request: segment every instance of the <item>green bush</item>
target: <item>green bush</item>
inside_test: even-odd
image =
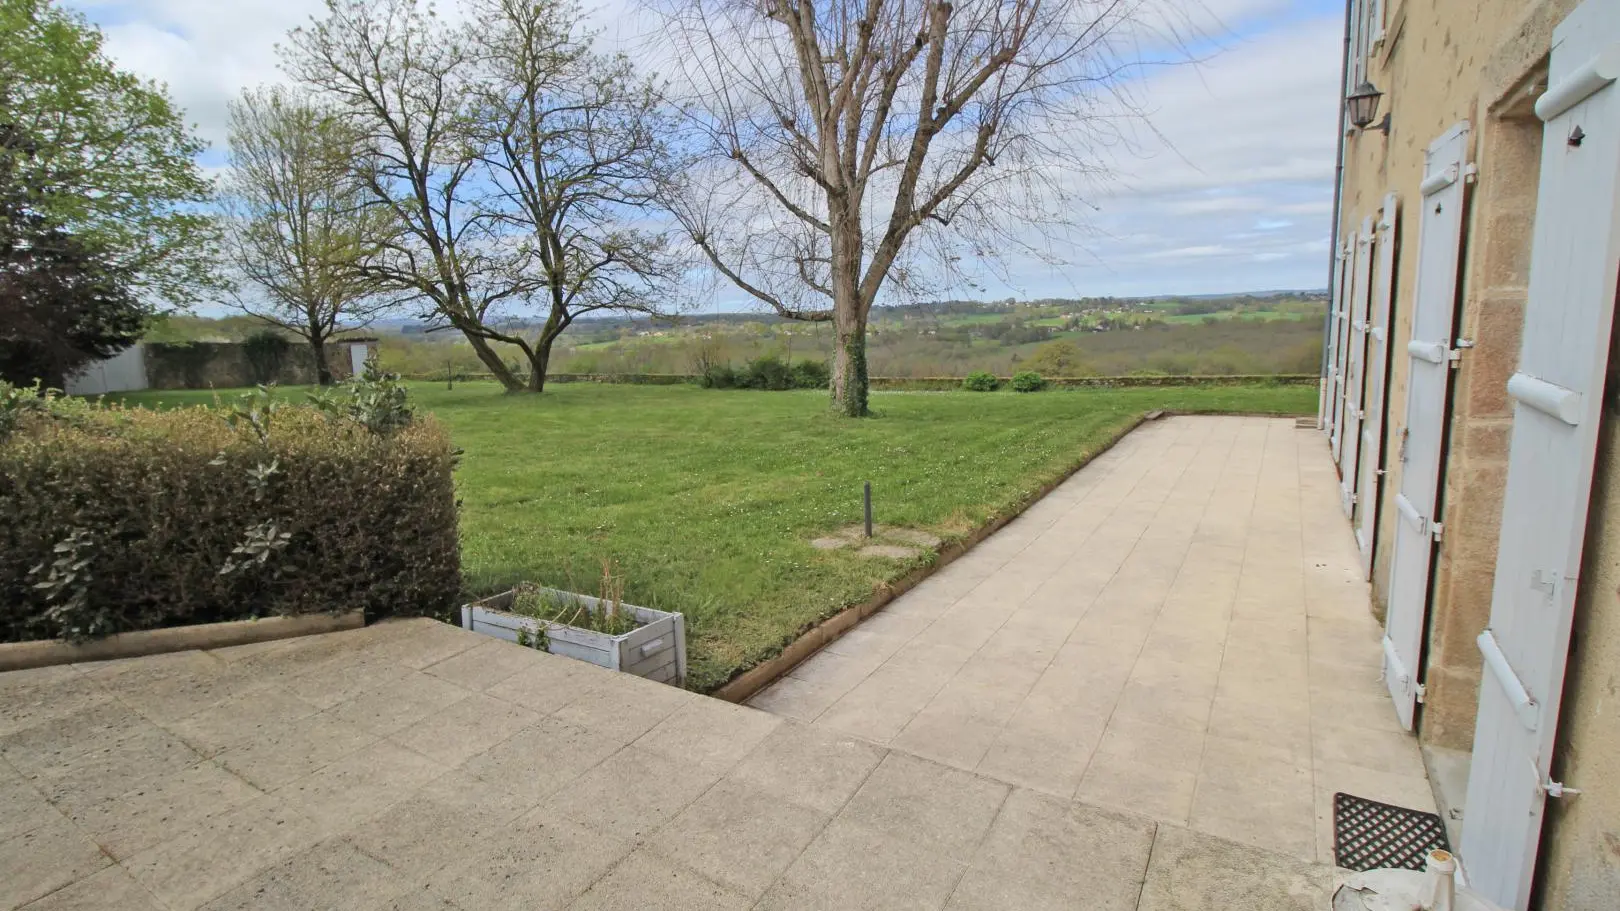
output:
[[[320,407],[284,405],[261,393],[226,414],[207,408],[154,411],[62,401],[12,409],[13,432],[0,445],[0,642],[60,637],[79,640],[130,630],[266,616],[363,609],[370,616],[437,613],[454,605],[460,588],[452,448],[445,433],[432,420],[412,420],[387,384],[356,384],[349,401]]]
[[[790,366],[774,355],[764,355],[749,362],[745,370],[746,379],[744,385],[751,389],[780,391],[793,388],[793,374]]]
[[[830,379],[830,371],[825,361],[800,361],[789,365],[774,355],[765,355],[751,361],[740,370],[727,365],[708,365],[696,379],[702,388],[722,389],[737,388],[779,391],[783,390],[827,387]]]
[[[982,392],[991,392],[997,390],[1000,384],[998,378],[992,373],[985,371],[975,371],[967,375],[962,382],[962,388],[969,391]]]
[[[737,371],[729,365],[709,365],[699,376],[698,381],[701,388],[725,389],[736,388],[741,384]]]
[[[795,388],[808,389],[826,389],[830,383],[830,370],[826,361],[806,360],[801,360],[793,364],[793,380]]]
[[[1036,392],[1041,390],[1046,386],[1046,381],[1039,373],[1032,371],[1022,371],[1011,376],[1010,385],[1015,392]]]

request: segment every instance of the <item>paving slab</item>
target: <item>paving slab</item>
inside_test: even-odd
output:
[[[1319,911],[1328,907],[1333,885],[1332,869],[1182,828],[1162,827],[1155,840],[1138,907],[1142,911],[1183,911],[1189,909],[1243,908],[1247,911]]]
[[[771,790],[743,780],[727,779],[716,784],[647,839],[648,846],[662,856],[674,860],[754,901],[793,863],[826,825],[830,816],[784,800]]]
[[[755,907],[759,909],[804,909],[808,911],[877,911],[881,909],[942,909],[966,869],[965,864],[891,834],[880,833],[843,818],[836,819],[791,866]]]
[[[1083,908],[1099,911],[1131,911],[1137,904],[1157,826],[1145,818],[1103,810],[1029,791],[1012,793],[947,906],[952,909],[994,911],[1016,908],[1031,911]]]
[[[0,908],[17,908],[99,871],[113,863],[83,833],[65,819],[59,817],[0,843]]]
[[[1123,688],[1132,667],[1081,641],[1051,648],[1052,674],[1039,678],[948,642],[912,642],[860,684],[900,683],[901,702],[927,701],[949,683],[963,710],[983,719],[1011,711],[983,769],[961,769],[838,729],[735,706],[421,619],[252,649],[0,676],[0,693],[21,694],[31,709],[11,712],[1,738],[25,768],[0,756],[0,911],[346,908],[361,911],[468,911],[563,908],[1131,908],[1139,896],[1165,896],[1159,907],[1210,908],[1189,884],[1155,871],[1160,855],[1248,870],[1251,887],[1289,897],[1300,879],[1321,882],[1327,868],[1211,836],[1187,846],[1150,813],[1104,809],[1073,799],[1074,761],[1049,780],[1031,771],[1070,748],[1083,756],[1110,732],[1084,685]],[[1329,781],[1356,787],[1410,785],[1410,776],[1340,763]],[[871,644],[927,629],[928,601],[915,613],[877,617]],[[996,639],[1009,655],[1058,626],[1029,618]],[[121,685],[138,685],[168,707],[150,717],[119,696]],[[215,679],[232,674],[218,701],[172,698],[205,690],[185,675]],[[1156,742],[1117,736],[1114,754],[1139,757]],[[969,573],[945,580],[964,595],[979,585]],[[1020,755],[1003,748],[1021,742],[1045,749]],[[1005,688],[1028,689],[1012,709]],[[1321,811],[1319,787],[1309,793],[1310,813]],[[877,700],[871,718],[895,717]]]
[[[1143,425],[1001,530],[752,699],[759,708],[1018,786],[1137,814],[1312,861],[1331,862],[1331,822],[1318,810],[1326,787],[1352,786],[1371,799],[1417,807],[1426,781],[1415,738],[1401,730],[1379,680],[1381,628],[1371,615],[1353,536],[1340,508],[1338,481],[1323,437],[1286,419],[1175,416]]]

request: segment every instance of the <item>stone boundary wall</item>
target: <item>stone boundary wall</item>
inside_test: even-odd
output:
[[[1269,374],[1265,375],[1188,375],[1097,377],[1046,377],[1047,388],[1123,388],[1146,387],[1234,386],[1245,385],[1316,386],[1321,378],[1315,374]],[[583,374],[561,373],[547,375],[547,383],[591,383],[637,385],[670,385],[695,384],[699,378],[697,374]],[[955,391],[961,389],[964,377],[891,377],[875,376],[870,379],[872,389],[886,391]],[[454,379],[459,382],[493,380],[492,374],[476,372],[456,372]],[[446,380],[445,374],[418,373],[406,375],[407,379],[428,382]],[[1011,377],[999,377],[1005,385]]]
[[[261,376],[242,342],[142,343],[148,389],[220,389],[245,387],[267,382],[279,385],[311,385],[317,378],[313,355],[306,343],[292,338],[278,368],[269,377]],[[326,347],[328,364],[334,380],[341,381],[353,376],[353,363],[349,349],[353,345],[365,344],[373,356],[376,352],[376,341],[368,339],[339,340],[329,341]]]

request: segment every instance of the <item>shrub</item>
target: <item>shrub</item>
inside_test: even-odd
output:
[[[826,389],[830,383],[830,370],[828,364],[824,361],[808,360],[801,360],[793,364],[793,384],[796,388],[807,389]]]
[[[340,387],[318,390],[309,394],[308,398],[312,406],[330,418],[347,418],[359,424],[374,434],[386,436],[412,423],[415,417],[413,408],[408,404],[406,392],[396,376],[378,372],[373,361],[368,360],[363,381],[347,383]]]
[[[994,374],[984,371],[975,371],[967,375],[963,381],[962,386],[964,390],[979,392],[991,392],[997,390],[1000,384],[998,379]]]
[[[1011,376],[1010,385],[1015,392],[1036,392],[1041,390],[1046,386],[1046,381],[1039,373],[1032,371],[1022,371]]]
[[[696,380],[701,387],[717,389],[740,388],[775,391],[810,388],[827,388],[831,376],[825,361],[799,361],[790,366],[774,355],[765,355],[751,361],[740,370],[727,365],[708,364]]]
[[[735,388],[741,385],[737,371],[729,365],[718,365],[710,364],[700,375],[698,379],[699,385],[704,388],[725,389]]]
[[[363,609],[369,616],[436,613],[454,605],[460,588],[452,451],[446,434],[431,420],[402,423],[390,393],[360,384],[350,410],[279,404],[264,393],[240,403],[227,419],[217,409],[193,408],[162,412],[78,404],[71,416],[35,408],[18,414],[14,432],[0,443],[0,642],[57,637],[79,640],[123,631],[266,616]],[[368,414],[385,433],[368,429]]]
[[[751,389],[780,391],[794,388],[794,377],[791,367],[774,355],[764,355],[749,362],[745,370],[746,378],[744,384]]]

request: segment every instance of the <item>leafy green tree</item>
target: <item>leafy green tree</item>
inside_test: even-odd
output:
[[[147,308],[193,303],[217,285],[213,221],[204,208],[212,192],[194,158],[204,148],[160,86],[117,69],[103,51],[103,35],[81,16],[47,0],[0,0],[0,125],[8,129],[13,147],[28,152],[16,155],[8,178],[32,194],[31,208],[45,226],[72,235],[76,249],[96,260]]]
[[[231,171],[224,184],[226,254],[245,285],[234,306],[280,330],[299,336],[310,348],[320,385],[331,385],[333,378],[327,355],[327,344],[341,331],[364,326],[397,302],[366,269],[395,236],[394,221],[386,209],[369,205],[368,189],[352,168],[359,139],[341,118],[299,90],[279,87],[247,91],[231,105],[229,135]]]
[[[23,387],[39,380],[50,386],[61,386],[66,376],[93,358],[108,357],[132,343],[141,331],[145,314],[130,292],[122,270],[88,247],[80,238],[51,225],[39,212],[42,196],[19,183],[15,173],[30,159],[15,131],[0,124],[0,379]]]
[[[1077,345],[1067,339],[1060,339],[1041,344],[1024,364],[1029,369],[1046,376],[1069,377],[1086,375],[1083,365],[1083,356]]]

